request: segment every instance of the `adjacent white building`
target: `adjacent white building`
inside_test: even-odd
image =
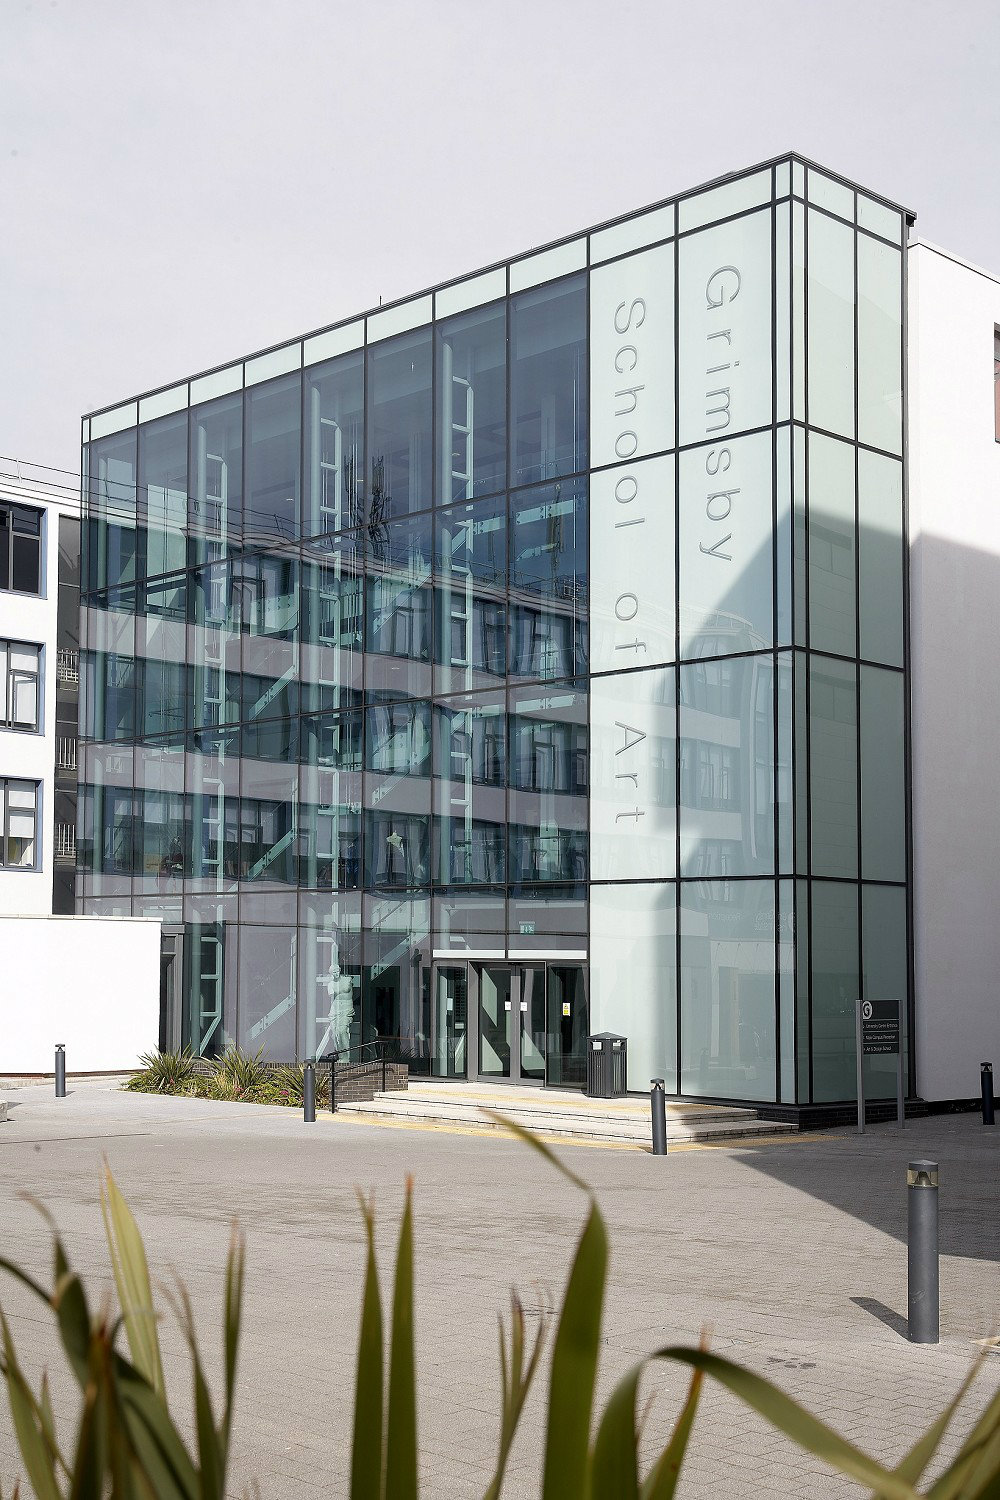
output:
[[[917,1093],[929,1101],[969,1098],[977,1094],[980,1061],[1000,1062],[1000,923],[998,919],[998,866],[1000,862],[1000,798],[997,791],[1000,715],[996,644],[1000,573],[1000,278],[917,238],[908,250],[910,673],[912,732],[913,924]]]
[[[79,481],[76,475],[0,457],[0,915],[73,912],[75,838],[80,518]]]

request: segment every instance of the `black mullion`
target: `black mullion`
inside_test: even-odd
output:
[[[771,461],[772,555],[772,749],[774,921],[773,986],[775,1029],[775,1102],[780,1102],[782,1093],[781,1062],[780,932],[781,928],[781,892],[779,876],[779,765],[778,746],[779,724],[778,701],[778,591],[777,462],[778,446],[777,421],[777,366],[778,356],[777,321],[777,214],[776,197],[777,185],[776,168],[772,167],[771,242],[771,303],[772,427]]]
[[[805,805],[806,827],[805,851],[807,903],[808,1013],[808,1103],[814,1102],[814,1032],[812,844],[811,725],[811,608],[810,585],[810,534],[809,325],[809,206],[804,202],[802,215],[803,235],[802,307],[803,323],[802,355],[803,361],[803,433],[804,463],[803,467],[804,583],[805,712],[804,717],[805,749]],[[809,186],[804,176],[804,190]]]
[[[681,673],[680,616],[681,572],[680,545],[680,491],[681,485],[679,435],[680,365],[680,304],[679,293],[681,246],[678,238],[674,251],[674,298],[672,335],[674,346],[674,411],[673,415],[674,461],[674,584],[675,646],[673,667],[675,736],[675,1047],[675,1093],[681,1097],[683,1090],[682,1061],[682,973],[681,950],[682,913],[681,894],[681,726],[680,703]]]
[[[917,1091],[915,1044],[915,992],[912,797],[912,711],[910,685],[910,590],[909,567],[908,392],[907,356],[908,342],[908,249],[906,243],[904,218],[904,240],[901,252],[901,389],[902,525],[901,560],[903,567],[903,628],[904,716],[904,819],[905,823],[906,875],[906,933],[908,1045],[908,1091],[915,1096]]]
[[[591,882],[592,873],[590,860],[591,788],[590,766],[591,762],[591,682],[589,672],[585,677],[587,701],[587,724],[588,730],[586,763],[588,767],[586,804],[587,820],[587,898],[585,902],[586,940],[586,989],[588,1012],[588,1034],[590,1030],[590,986],[589,981],[591,958]],[[586,368],[585,395],[587,414],[587,460],[590,461],[591,431],[590,417],[592,372],[591,367],[591,241],[588,233],[585,244],[586,268],[586,325],[585,364]],[[591,554],[592,520],[591,487],[588,470],[586,496],[586,606],[588,657],[591,634]],[[548,1004],[549,962],[544,964],[545,976],[545,1006],[546,1028],[548,1032]],[[548,1073],[548,1052],[546,1047],[545,1069],[546,1081]],[[579,627],[574,608],[574,631]]]
[[[861,722],[861,668],[860,663],[861,641],[860,600],[860,506],[858,441],[859,431],[859,269],[857,221],[858,193],[854,190],[854,211],[855,225],[853,234],[854,348],[854,450],[855,512],[854,516],[855,568],[856,778],[857,915],[858,998],[865,998],[862,860],[862,745]]]

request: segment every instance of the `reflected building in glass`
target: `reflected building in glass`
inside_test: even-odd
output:
[[[83,912],[159,916],[170,958],[163,1036],[210,1055],[230,1041],[279,1059],[347,1054],[378,1038],[394,1039],[417,1074],[583,1086],[589,1032],[627,1035],[631,1089],[661,1075],[676,1094],[797,1107],[853,1097],[855,997],[909,997],[903,405],[904,211],[796,158],[784,158],[457,282],[84,419],[85,526],[78,892]],[[893,1091],[894,1060],[869,1059],[871,1096]]]

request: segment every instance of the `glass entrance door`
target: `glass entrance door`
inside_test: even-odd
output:
[[[486,1079],[541,1084],[545,1082],[546,1019],[544,966],[484,965],[476,965],[479,994],[479,1076]]]

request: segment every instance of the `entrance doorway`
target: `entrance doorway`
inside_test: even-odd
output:
[[[585,1087],[589,1014],[586,964],[543,962],[517,964],[489,961],[457,961],[451,958],[435,963],[431,986],[432,1004],[429,1070],[432,1076],[568,1088]]]

